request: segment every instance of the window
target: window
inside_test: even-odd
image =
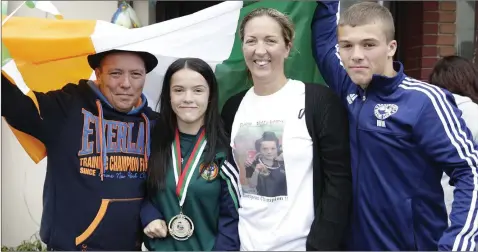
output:
[[[349,0],[343,1],[345,0],[340,0],[340,12],[341,14],[348,8],[354,4],[360,2],[359,0]]]
[[[384,6],[390,9],[391,3],[391,1],[383,1],[365,0],[340,0],[340,13],[343,13],[344,10],[356,3],[363,2],[363,1],[367,1],[376,2],[383,6]]]
[[[456,51],[457,55],[470,59],[473,59],[475,47],[475,29],[476,31],[475,22],[475,13],[476,5],[475,1],[456,1]]]

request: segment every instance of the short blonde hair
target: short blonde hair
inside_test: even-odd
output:
[[[288,16],[272,8],[257,8],[245,16],[240,25],[240,31],[239,29],[240,37],[241,41],[244,41],[244,29],[247,23],[252,19],[256,17],[267,16],[275,20],[280,26],[282,31],[282,35],[286,45],[292,42],[295,36],[295,31],[294,26],[292,22]]]
[[[385,7],[375,2],[361,2],[351,6],[347,9],[340,15],[339,26],[349,26],[353,27],[358,26],[369,24],[376,22],[380,22],[383,26],[384,31],[387,41],[388,42],[394,39],[395,35],[395,30],[393,17],[389,10]]]

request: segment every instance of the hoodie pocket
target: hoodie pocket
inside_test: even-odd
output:
[[[141,246],[141,228],[139,215],[142,198],[132,198],[128,199],[102,199],[99,209],[95,217],[86,229],[75,239],[75,243],[78,249],[85,250],[134,250]]]

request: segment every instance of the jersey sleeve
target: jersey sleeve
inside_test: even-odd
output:
[[[67,108],[70,104],[72,100],[72,96],[67,90],[72,88],[66,86],[62,89],[45,93],[31,91],[26,95],[2,72],[1,88],[2,102],[2,115],[9,124],[16,129],[28,134],[36,138],[44,143],[50,138],[56,136],[58,125],[61,125],[62,121],[68,116]]]
[[[446,230],[439,241],[438,250],[475,251],[476,247],[476,239],[478,231],[477,205],[478,179],[478,145],[472,141],[472,135],[461,116],[461,112],[456,105],[452,95],[447,91],[431,85],[424,84],[422,85],[408,86],[404,88],[414,89],[423,93],[427,99],[413,128],[413,135],[423,153],[450,177],[450,183],[455,186],[454,195],[450,217],[451,224]]]
[[[343,100],[345,99],[347,90],[352,83],[342,64],[338,54],[337,33],[337,14],[339,10],[339,1],[318,1],[312,22],[312,47],[313,55],[319,70],[327,85]]]
[[[155,220],[159,219],[163,219],[164,221],[164,217],[160,210],[156,208],[151,200],[147,197],[148,198],[143,199],[142,206],[141,204],[140,216],[142,227],[144,228],[150,223]]]
[[[238,170],[226,160],[221,165],[220,171],[221,183],[221,190],[218,229],[218,235],[216,239],[214,250],[219,251],[238,251],[240,248],[240,244],[238,230],[238,224],[239,218],[238,214],[239,200],[238,192],[239,188],[238,179]]]

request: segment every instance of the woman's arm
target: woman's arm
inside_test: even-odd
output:
[[[322,192],[314,194],[316,204],[315,217],[307,240],[306,247],[307,250],[341,250],[347,229],[350,214],[352,207],[352,177],[350,156],[349,127],[347,111],[339,99],[329,88],[322,86],[317,86],[316,94],[313,98],[318,103],[314,108],[306,107],[306,111],[311,110],[317,112],[313,114],[315,136],[311,136],[314,142],[314,178],[320,176],[320,180],[314,182],[322,188],[314,189],[315,192]]]

